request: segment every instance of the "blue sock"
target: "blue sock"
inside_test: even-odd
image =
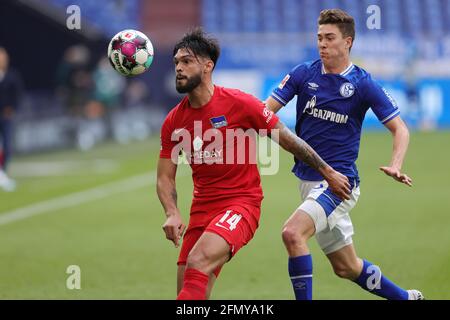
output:
[[[312,300],[312,258],[310,254],[304,256],[292,257],[289,258],[288,266],[290,278],[292,283],[296,299],[297,300]]]
[[[363,288],[371,293],[390,300],[408,300],[408,295],[407,291],[399,287],[383,275],[378,267],[367,261],[363,259],[363,267],[362,271],[360,275],[354,282]]]

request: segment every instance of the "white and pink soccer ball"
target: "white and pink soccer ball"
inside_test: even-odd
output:
[[[116,71],[125,76],[135,76],[143,73],[149,68],[153,61],[154,50],[151,42],[147,36],[138,30],[126,29],[116,34],[111,40],[108,47],[108,57],[111,64]]]

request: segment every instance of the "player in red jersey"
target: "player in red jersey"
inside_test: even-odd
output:
[[[177,248],[186,227],[177,208],[177,194],[175,184],[178,156],[182,149],[192,169],[194,188],[189,224],[185,233],[178,261],[177,285],[178,289],[178,299],[207,299],[222,266],[243,246],[251,240],[258,226],[261,202],[263,197],[256,161],[255,137],[257,133],[261,135],[267,134],[285,149],[320,172],[327,181],[335,194],[344,199],[349,199],[350,185],[346,177],[334,170],[321,159],[312,148],[283,125],[275,114],[267,109],[261,101],[238,90],[215,86],[212,82],[212,73],[218,58],[220,50],[216,41],[206,36],[200,28],[186,35],[173,49],[177,92],[188,94],[166,117],[161,130],[161,147],[157,178],[157,193],[164,208],[167,219],[163,227],[167,239],[172,241]]]

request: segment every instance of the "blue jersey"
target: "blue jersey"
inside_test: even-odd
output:
[[[387,91],[372,79],[371,75],[364,70],[352,64],[342,74],[326,74],[320,60],[296,66],[273,92],[271,96],[282,105],[286,105],[294,96],[298,95],[297,104],[296,131],[297,135],[309,144],[330,166],[348,177],[359,181],[358,173],[355,162],[358,156],[362,125],[367,110],[371,108],[381,123],[385,124],[400,114],[397,104]],[[292,170],[296,176],[304,180],[315,181],[324,180],[321,175],[302,161],[295,159],[295,164]]]

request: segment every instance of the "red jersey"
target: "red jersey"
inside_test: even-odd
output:
[[[194,186],[193,197],[193,203],[198,202],[220,201],[226,203],[239,197],[239,201],[248,203],[259,207],[263,198],[259,174],[256,161],[256,134],[267,134],[278,123],[278,118],[273,112],[268,110],[261,101],[250,95],[238,90],[215,86],[213,95],[209,102],[200,108],[191,108],[186,96],[167,116],[162,126],[160,158],[172,158],[175,162],[181,149],[183,150],[191,167]]]

